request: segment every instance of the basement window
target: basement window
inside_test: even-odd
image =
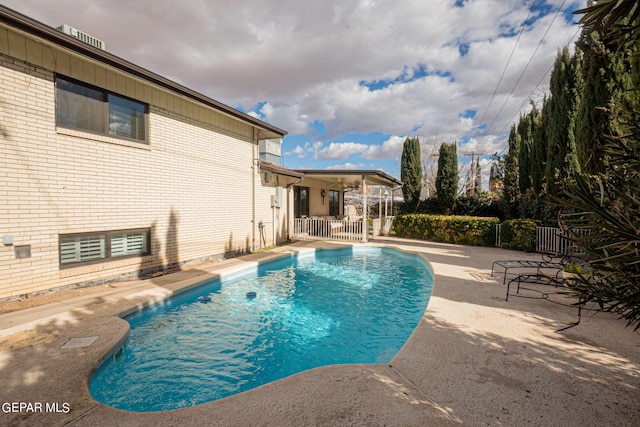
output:
[[[67,266],[113,260],[113,259],[134,256],[143,256],[149,254],[149,229],[138,229],[136,230],[124,230],[90,233],[68,234],[60,235],[59,242],[60,265],[64,267]]]

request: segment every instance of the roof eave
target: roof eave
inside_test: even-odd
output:
[[[275,126],[269,124],[188,88],[112,54],[78,40],[49,26],[4,6],[0,4],[0,18],[2,22],[26,32],[39,37],[97,61],[101,62],[139,78],[213,108],[223,113],[248,123],[262,130],[260,139],[282,138],[287,132]]]

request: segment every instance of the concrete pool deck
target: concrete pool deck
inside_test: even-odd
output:
[[[527,290],[520,294],[536,298],[511,297],[505,302],[506,287],[500,277],[490,277],[492,261],[503,259],[539,259],[539,255],[508,251],[497,248],[470,247],[394,238],[382,238],[370,243],[424,254],[435,269],[434,291],[425,314],[410,339],[389,365],[345,365],[324,367],[301,373],[238,395],[189,408],[159,413],[132,413],[111,408],[92,400],[86,383],[92,370],[125,340],[129,324],[115,315],[148,305],[224,271],[243,269],[276,254],[333,245],[319,242],[299,242],[269,251],[216,263],[200,265],[155,278],[125,282],[93,288],[64,299],[49,298],[49,303],[39,304],[36,297],[21,301],[0,303],[0,425],[141,426],[145,425],[278,426],[324,425],[383,426],[444,426],[448,425],[549,426],[640,426],[640,335],[611,313],[583,312],[579,325],[561,332],[556,331],[577,320],[577,309],[551,302],[565,302],[564,297],[552,294],[548,301]]]

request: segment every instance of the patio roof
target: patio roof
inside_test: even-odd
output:
[[[266,161],[260,159],[260,172],[263,185],[268,186],[288,186],[303,181],[307,178],[334,184],[340,184],[345,188],[359,188],[364,179],[368,185],[378,185],[393,188],[402,186],[402,181],[380,170],[334,170],[292,169]]]
[[[380,170],[299,170],[297,172],[303,173],[305,178],[309,178],[332,183],[338,183],[348,188],[356,188],[360,186],[365,178],[368,185],[379,185],[392,188],[400,186],[404,183],[398,179]]]
[[[278,186],[287,187],[301,181],[304,176],[303,173],[266,161],[260,160],[259,166],[262,184],[269,187],[274,187]]]

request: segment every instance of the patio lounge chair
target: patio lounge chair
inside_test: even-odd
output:
[[[505,300],[508,301],[510,288],[513,282],[517,284],[516,293],[519,293],[522,284],[524,283],[540,285],[548,285],[556,287],[565,287],[565,279],[560,275],[549,275],[542,273],[536,273],[534,274],[521,274],[513,278],[508,282]],[[547,292],[542,293],[542,298],[546,298]]]
[[[561,278],[561,273],[563,269],[572,264],[584,264],[583,260],[575,255],[565,255],[555,262],[553,257],[544,253],[541,260],[502,260],[493,262],[492,267],[491,276],[494,277],[497,267],[502,268],[503,278],[503,284],[506,284],[506,280],[509,270],[535,270],[535,273],[523,272],[519,275],[544,276],[551,276],[547,274],[542,270],[547,270],[547,273],[553,273],[556,279]]]

